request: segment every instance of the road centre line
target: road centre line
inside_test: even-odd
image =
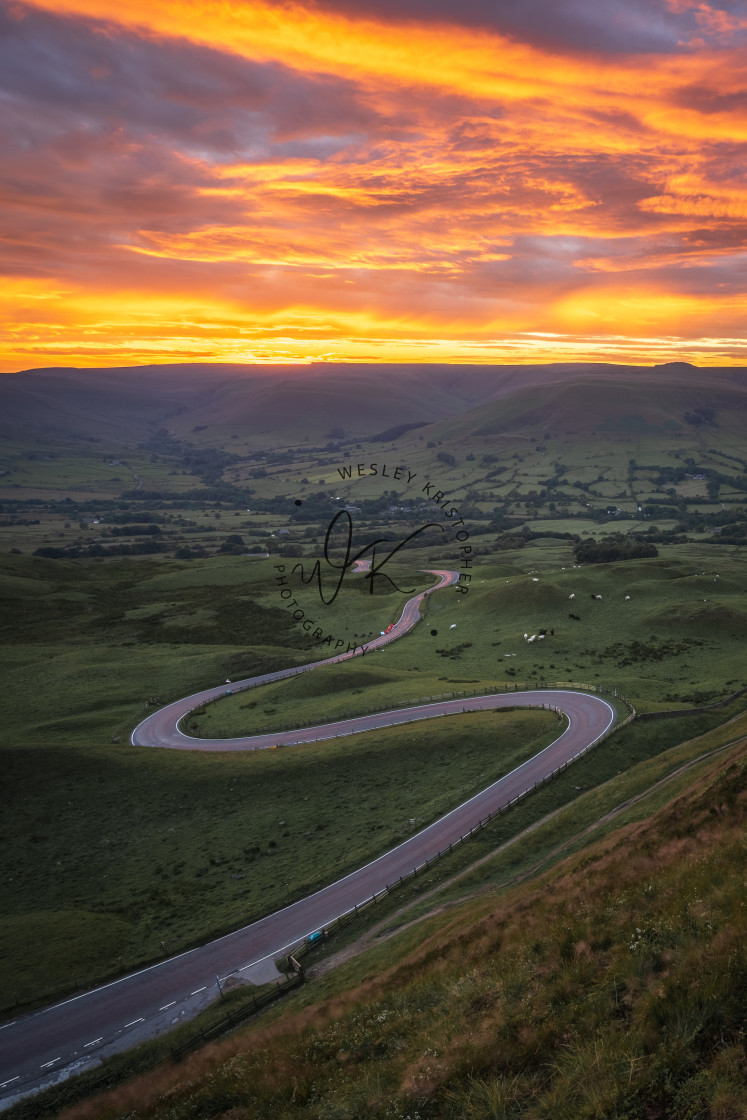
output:
[[[101,1036],[101,1037],[88,1043],[84,1044],[84,1048],[86,1047],[90,1047],[96,1045],[102,1041],[103,1041],[103,1036]]]
[[[127,1024],[126,1024],[124,1029],[126,1029],[137,1024],[145,1021],[145,1019],[141,1017]]]
[[[16,1076],[1,1083],[0,1084],[0,1089],[4,1088],[8,1085],[19,1079],[21,1075],[16,1075]]]
[[[176,1001],[172,1001],[172,1002],[160,1008],[159,1007],[159,1011],[164,1011],[172,1007],[176,1004]]]
[[[46,1063],[42,1064],[40,1068],[43,1069],[48,1067],[54,1064],[60,1060],[62,1060],[58,1057]]]
[[[192,992],[191,991],[191,995],[195,995],[206,990],[206,986],[203,987]]]

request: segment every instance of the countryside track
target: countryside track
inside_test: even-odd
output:
[[[0,1027],[0,1100],[28,1092],[49,1079],[89,1067],[91,1058],[133,1045],[145,1029],[151,1034],[167,1031],[180,1014],[191,1015],[217,993],[217,978],[257,973],[309,935],[398,880],[470,831],[475,825],[593,746],[615,721],[615,708],[598,696],[581,692],[548,689],[436,702],[279,734],[252,736],[226,740],[197,740],[185,735],[177,725],[189,710],[226,692],[225,683],[170,704],[143,720],[131,735],[133,745],[208,751],[248,750],[328,738],[449,714],[514,706],[557,708],[568,716],[569,726],[557,740],[489,787],[387,853],[316,893],[222,938]],[[352,652],[345,652],[312,664],[233,683],[232,689],[257,685],[370,653],[403,635],[417,623],[424,596],[457,583],[458,573],[438,569],[439,583],[409,600],[392,632]]]

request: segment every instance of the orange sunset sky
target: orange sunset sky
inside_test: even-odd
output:
[[[103,366],[182,361],[276,362],[332,360],[500,362],[689,360],[701,365],[745,364],[747,357],[746,251],[747,3],[681,0],[288,0],[39,0],[0,8],[0,87],[2,91],[2,371],[58,365]]]

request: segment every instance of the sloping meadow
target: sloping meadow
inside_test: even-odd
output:
[[[199,1054],[183,1067],[160,1072],[65,1114],[66,1118],[150,1120],[300,1118],[401,1118],[569,1120],[710,1117],[729,1120],[744,1116],[744,1027],[747,972],[744,956],[743,832],[745,741],[708,765],[686,790],[645,821],[626,825],[541,878],[498,898],[479,898],[372,953],[368,980],[325,1003],[287,1014]]]

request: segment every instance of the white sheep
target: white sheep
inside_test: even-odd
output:
[[[534,634],[527,639],[528,643],[533,643],[536,639],[536,634]]]
[[[629,596],[631,595],[626,595],[625,597],[625,601],[629,601],[631,597]]]
[[[571,593],[569,596],[569,600],[573,600],[575,597],[575,593]]]

